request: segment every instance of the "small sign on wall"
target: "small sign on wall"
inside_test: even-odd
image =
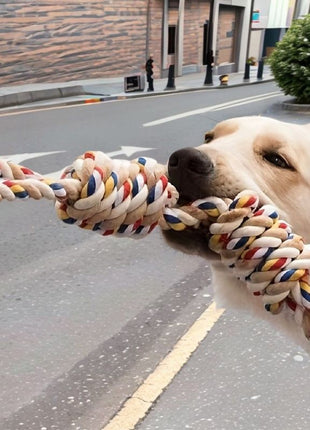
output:
[[[253,10],[252,15],[252,22],[255,23],[259,23],[260,21],[260,10]]]

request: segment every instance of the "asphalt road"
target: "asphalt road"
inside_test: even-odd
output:
[[[196,257],[189,257],[168,247],[157,230],[143,240],[104,238],[61,223],[56,217],[51,203],[46,201],[8,202],[1,202],[2,242],[0,285],[1,348],[0,353],[0,430],[74,429],[95,430],[101,429],[207,306],[212,298],[208,262]],[[304,353],[260,322],[226,311],[196,352],[156,404],[138,430],[192,428],[196,430],[217,429],[308,429],[310,413],[308,404],[309,388],[306,378],[310,366],[309,359]],[[26,159],[23,164],[45,175],[69,164],[80,154],[90,149],[113,153],[125,146],[144,147],[130,158],[140,155],[151,156],[163,163],[176,148],[200,144],[206,131],[219,121],[235,116],[263,115],[299,123],[309,122],[309,116],[281,111],[280,103],[284,98],[272,82],[258,85],[112,102],[6,114],[0,115],[0,155],[61,151],[50,155]],[[155,125],[151,122],[186,112],[192,112]]]

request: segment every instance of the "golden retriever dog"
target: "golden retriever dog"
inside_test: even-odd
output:
[[[175,185],[180,194],[180,204],[187,203],[203,197],[214,196],[233,199],[238,193],[246,189],[255,191],[259,197],[259,205],[270,204],[276,208],[281,218],[290,224],[294,233],[302,236],[306,243],[310,243],[310,125],[297,125],[263,117],[241,117],[221,122],[212,130],[205,134],[205,143],[195,148],[186,148],[178,150],[171,155],[168,162],[168,174],[170,182]],[[207,241],[200,231],[188,230],[184,232],[165,232],[165,236],[170,244],[187,252],[205,255],[210,261],[213,273],[213,285],[216,301],[220,306],[237,308],[246,310],[269,321],[286,332],[301,346],[310,352],[310,341],[306,337],[302,328],[296,323],[293,312],[286,308],[277,315],[273,315],[265,310],[261,299],[249,292],[244,283],[236,278],[220,261],[218,256],[213,257],[207,247]]]

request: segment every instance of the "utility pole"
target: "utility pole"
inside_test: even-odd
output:
[[[213,81],[212,72],[214,60],[212,45],[213,45],[213,18],[214,4],[214,0],[210,0],[210,5],[209,20],[206,21],[205,26],[207,26],[206,30],[205,39],[206,44],[204,54],[204,64],[206,64],[206,74],[205,78],[204,85],[213,85]]]

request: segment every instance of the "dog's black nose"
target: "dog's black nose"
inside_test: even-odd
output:
[[[169,181],[178,189],[181,199],[191,201],[207,196],[207,188],[210,177],[214,172],[214,166],[210,158],[205,154],[194,148],[184,148],[173,153],[170,157],[168,163],[168,171]]]

